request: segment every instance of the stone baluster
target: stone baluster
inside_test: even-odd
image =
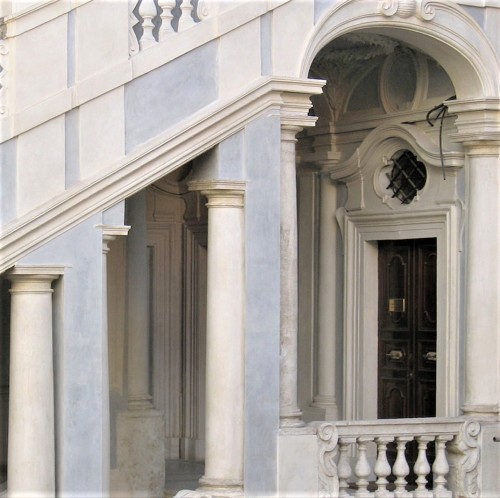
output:
[[[393,466],[392,473],[396,477],[394,494],[395,498],[408,498],[412,495],[406,490],[407,481],[406,478],[410,471],[406,458],[405,452],[406,444],[414,439],[410,436],[401,436],[396,438],[397,452],[396,460]]]
[[[156,41],[153,35],[154,24],[153,21],[157,14],[157,9],[154,0],[142,0],[139,9],[139,13],[143,20],[142,26],[143,28],[143,34],[140,40],[140,46],[141,50],[145,49],[151,46],[156,43]]]
[[[377,437],[375,440],[377,444],[377,459],[374,468],[374,472],[377,477],[377,490],[374,495],[378,498],[382,498],[392,495],[387,489],[388,482],[387,478],[391,473],[391,467],[387,458],[387,444],[393,441],[394,437]]]
[[[175,7],[176,3],[175,0],[159,0],[158,4],[162,11],[160,15],[161,19],[161,24],[159,32],[159,41],[164,41],[168,35],[174,32],[172,25],[172,21],[173,17],[172,11]]]
[[[178,30],[179,32],[184,30],[190,27],[195,24],[194,20],[192,16],[193,7],[190,0],[183,0],[181,4],[181,14],[179,19]]]
[[[358,498],[366,498],[371,495],[367,488],[369,483],[368,479],[371,473],[371,468],[367,456],[367,443],[374,440],[373,438],[368,436],[362,436],[357,438],[357,442],[358,456],[354,471],[357,478],[356,484],[358,488],[355,495]]]
[[[348,453],[352,443],[343,439],[339,439],[339,458],[337,466],[337,470],[339,482],[339,498],[345,498],[349,497],[348,489],[349,485],[348,480],[352,473]]]
[[[434,498],[451,498],[452,494],[450,490],[446,489],[447,480],[445,476],[447,475],[450,469],[446,455],[446,443],[454,438],[452,435],[440,435],[436,437],[436,456],[432,468],[434,475],[434,487],[433,494]]]
[[[416,482],[417,484],[417,488],[414,493],[414,498],[431,498],[433,493],[426,489],[427,480],[426,476],[430,473],[431,468],[427,458],[426,452],[428,443],[434,440],[434,436],[417,436],[416,439],[418,443],[418,455],[414,467],[414,471],[417,476]]]

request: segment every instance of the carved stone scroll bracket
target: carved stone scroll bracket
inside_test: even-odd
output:
[[[480,496],[479,475],[481,453],[479,439],[481,428],[480,424],[476,421],[472,420],[466,420],[460,432],[448,445],[448,451],[450,463],[450,467],[449,482],[458,497],[474,498]]]
[[[338,433],[334,424],[330,423],[324,423],[318,427],[318,431],[319,467],[319,498],[332,498],[338,496],[339,490],[339,483],[336,464],[334,460],[337,452],[338,437]]]
[[[401,18],[409,18],[415,16],[425,21],[429,21],[433,19],[435,15],[435,9],[432,1],[426,0],[381,0],[378,8],[380,13],[388,17],[397,16]]]

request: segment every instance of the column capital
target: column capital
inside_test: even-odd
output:
[[[64,273],[64,266],[60,265],[16,265],[6,273],[6,278],[12,282],[13,286],[10,290],[11,293],[27,292],[29,293],[38,292],[52,292],[51,287],[51,283]]]
[[[94,227],[102,230],[103,238],[103,245],[102,249],[104,254],[108,253],[110,249],[108,244],[114,240],[118,236],[126,236],[128,233],[131,227],[126,225],[109,225],[99,224]]]
[[[500,99],[496,98],[486,98],[484,99],[474,99],[446,101],[449,113],[458,116],[455,122],[458,132],[451,135],[451,138],[456,142],[463,143],[465,147],[476,150],[481,143],[485,144],[489,147],[494,144],[497,149],[500,145]],[[488,153],[484,155],[492,155]]]
[[[218,207],[231,207],[244,208],[244,198],[246,187],[246,182],[241,180],[193,180],[188,183],[188,187],[189,191],[199,191],[208,198],[208,203],[205,205],[209,208]]]

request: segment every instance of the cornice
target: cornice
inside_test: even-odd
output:
[[[190,161],[238,131],[259,115],[272,111],[278,116],[284,102],[282,94],[316,94],[321,92],[323,81],[286,78],[274,78],[266,77],[258,80],[251,86],[230,99],[213,103],[176,126],[149,141],[109,168],[105,173],[69,190],[5,227],[0,238],[0,273],[8,268],[30,251],[40,246],[94,214],[106,209],[153,183],[178,167]]]

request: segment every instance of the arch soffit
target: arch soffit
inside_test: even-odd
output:
[[[331,174],[332,179],[339,180],[345,180],[361,173],[364,167],[369,164],[373,164],[373,158],[381,158],[385,155],[394,153],[399,149],[411,148],[420,160],[429,166],[441,168],[441,156],[439,146],[418,128],[413,125],[403,124],[387,124],[378,127],[370,132],[353,155],[344,162],[336,164]],[[452,151],[443,151],[443,160],[445,167],[454,169],[464,166],[464,152],[456,150]]]
[[[438,61],[450,76],[457,92],[457,98],[461,100],[493,98],[500,98],[500,84],[497,77],[500,71],[500,61],[486,36],[475,20],[456,4],[445,0],[408,0],[403,3],[396,0],[345,0],[330,9],[318,23],[311,35],[302,59],[301,76],[307,77],[312,62],[321,49],[334,39],[350,32],[362,30],[393,37],[423,51]]]

